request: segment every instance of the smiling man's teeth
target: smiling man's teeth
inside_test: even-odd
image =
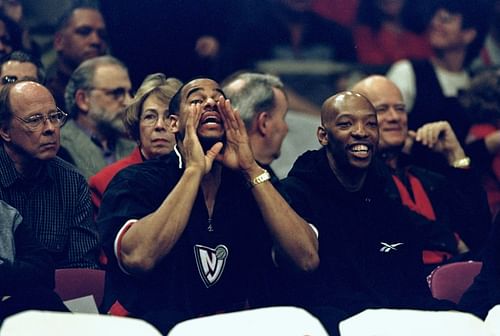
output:
[[[367,145],[363,145],[359,144],[361,145],[356,145],[351,148],[352,151],[357,152],[362,152],[360,151],[366,152],[368,151],[368,147]]]

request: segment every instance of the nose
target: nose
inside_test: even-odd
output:
[[[93,45],[101,45],[103,42],[102,38],[96,30],[94,30],[90,33],[89,37],[90,41]]]
[[[215,106],[217,103],[215,99],[211,97],[209,97],[208,99],[207,97],[206,104],[206,105],[213,106]]]
[[[399,121],[401,118],[400,112],[395,109],[392,106],[389,110],[389,114],[388,115],[390,120],[393,121]]]
[[[165,116],[159,116],[155,124],[155,129],[157,130],[161,130],[166,129],[168,122],[168,116],[164,115]]]
[[[51,122],[47,117],[43,122],[43,134],[51,134],[55,132],[56,127],[53,122]]]
[[[365,127],[364,123],[360,123],[362,122],[355,124],[355,125],[352,131],[352,136],[356,138],[363,138],[367,136],[366,128]]]

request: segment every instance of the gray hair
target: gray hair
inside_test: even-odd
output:
[[[278,77],[269,74],[251,73],[241,73],[233,78],[228,84],[224,86],[223,91],[231,101],[233,107],[238,110],[247,128],[250,127],[254,119],[260,112],[273,110],[276,104],[273,89],[278,89],[284,91],[284,85]],[[235,85],[233,84],[240,79],[242,85]]]
[[[79,112],[75,99],[76,92],[80,89],[86,90],[91,89],[93,85],[95,72],[99,66],[106,65],[116,65],[120,67],[128,73],[126,66],[121,61],[111,56],[107,55],[90,59],[83,62],[75,69],[70,78],[66,87],[64,96],[65,98],[66,109],[71,117],[75,117]]]

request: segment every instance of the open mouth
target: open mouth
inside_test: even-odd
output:
[[[204,112],[200,120],[200,124],[204,125],[207,124],[221,124],[222,122],[219,113],[214,111],[210,111],[210,112]]]
[[[350,151],[353,155],[354,156],[358,158],[367,158],[369,155],[371,151],[371,146],[370,146],[366,144],[355,144],[348,147],[349,153]]]

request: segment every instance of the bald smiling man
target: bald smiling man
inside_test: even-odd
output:
[[[295,298],[300,298],[292,304],[302,305],[319,318],[331,334],[336,334],[339,320],[369,308],[435,308],[440,305],[432,299],[425,280],[420,248],[416,227],[412,225],[406,209],[386,196],[383,192],[386,177],[378,171],[385,168],[376,159],[377,144],[379,140],[377,113],[370,101],[364,95],[351,91],[336,94],[325,101],[321,111],[321,123],[317,131],[317,137],[322,149],[307,152],[298,158],[288,176],[283,183],[292,205],[298,214],[317,229],[319,236],[319,254],[321,262],[319,267],[310,278],[290,283]]]

